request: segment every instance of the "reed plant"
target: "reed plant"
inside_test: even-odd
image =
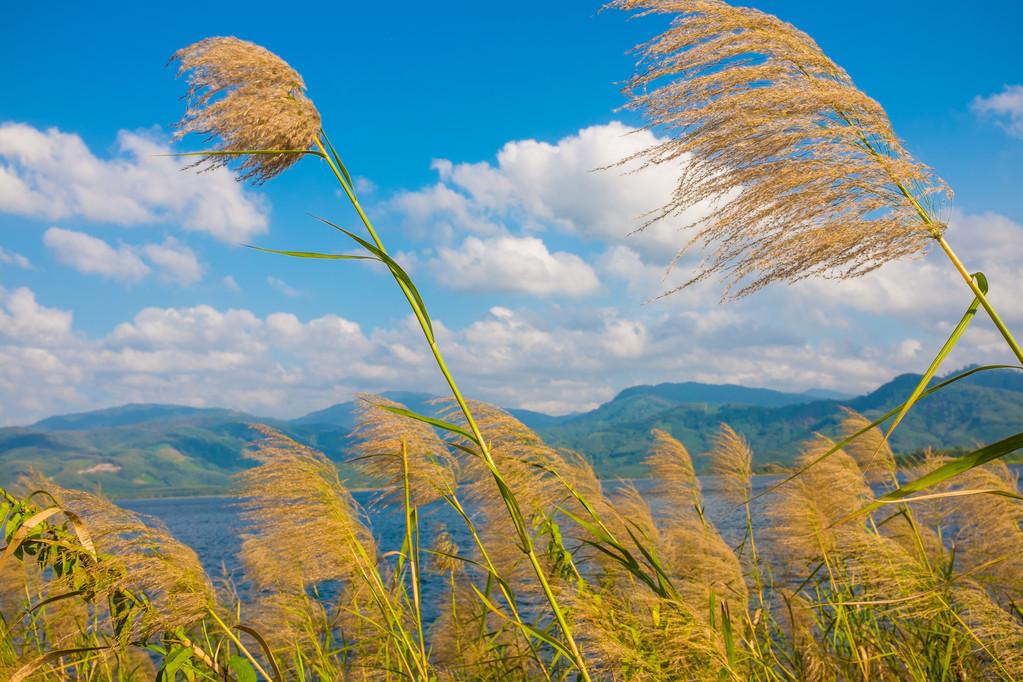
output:
[[[356,463],[385,483],[380,493],[403,513],[404,532],[381,546],[366,511],[355,501],[330,459],[265,426],[252,454],[258,464],[237,477],[245,527],[240,558],[244,576],[241,591],[216,590],[191,551],[150,521],[94,496],[42,482],[51,493],[4,494],[6,548],[0,562],[0,601],[3,605],[0,663],[5,679],[84,679],[335,680],[491,680],[578,679],[579,672],[558,632],[544,590],[537,586],[493,495],[486,492],[477,452],[417,420],[392,419],[401,406],[369,395],[357,431],[365,437]],[[855,515],[874,491],[944,465],[936,454],[895,467],[893,480],[876,483],[877,465],[841,448],[753,506],[752,452],[741,436],[725,425],[708,454],[720,499],[738,502],[709,515],[688,449],[666,432],[656,432],[648,463],[660,475],[651,490],[602,483],[584,458],[550,447],[514,418],[489,405],[473,404],[482,424],[493,425],[493,451],[531,517],[530,536],[560,607],[565,610],[589,675],[600,680],[1014,680],[1023,677],[1023,567],[1017,558],[1021,531],[1018,481],[1000,461],[977,466],[912,505],[892,504]],[[445,510],[466,524],[463,530],[432,529],[420,548],[420,522]],[[835,443],[820,435],[799,453],[802,463],[813,462]],[[857,432],[866,418],[849,412],[839,439]],[[418,474],[431,482],[435,495],[412,494]],[[884,438],[882,430],[872,426],[864,442]],[[375,456],[397,461],[383,468]]]
[[[1023,678],[1023,568],[1016,553],[1023,536],[1019,483],[998,459],[1023,444],[1022,433],[950,461],[935,455],[899,466],[887,441],[914,403],[986,366],[931,386],[933,375],[982,307],[1022,364],[1023,353],[986,297],[987,280],[966,271],[947,242],[938,206],[946,187],[899,144],[882,110],[802,32],[772,16],[713,0],[617,0],[612,7],[678,15],[670,30],[642,47],[641,67],[629,86],[633,105],[676,135],[640,156],[650,164],[685,157],[688,169],[657,220],[703,200],[718,206],[694,238],[715,248],[689,284],[720,274],[729,279],[728,295],[744,296],[772,282],[822,275],[854,277],[938,243],[975,298],[911,396],[876,420],[848,411],[836,439],[819,436],[805,445],[792,476],[754,495],[753,452],[742,435],[723,424],[707,456],[723,497],[741,520],[711,516],[686,445],[665,431],[655,431],[647,463],[657,482],[652,493],[601,481],[584,455],[552,447],[508,412],[464,397],[442,354],[426,304],[409,274],[390,255],[296,70],[265,48],[234,38],[207,38],[173,55],[188,83],[188,108],[177,132],[204,134],[214,146],[194,155],[199,170],[225,166],[260,184],[311,156],[335,179],[362,226],[360,231],[320,219],[361,251],[332,253],[260,249],[294,258],[369,261],[386,268],[413,314],[450,395],[426,415],[379,396],[361,396],[352,461],[401,515],[401,541],[384,547],[330,458],[268,427],[255,424],[254,466],[237,476],[244,528],[240,589],[216,589],[193,553],[158,524],[91,494],[65,490],[51,481],[25,481],[19,494],[3,489],[0,509],[6,545],[0,557],[0,672],[8,679],[398,680],[946,680]],[[459,527],[435,530],[440,515]]]
[[[619,163],[641,162],[641,167],[682,161],[683,169],[673,194],[639,229],[702,204],[706,216],[687,226],[692,236],[676,253],[673,265],[696,246],[707,253],[693,275],[663,296],[713,277],[725,279],[725,298],[745,297],[774,282],[795,282],[814,277],[843,279],[863,276],[894,260],[921,255],[937,244],[952,266],[951,276],[962,280],[975,299],[904,405],[893,415],[884,415],[877,423],[889,422],[877,454],[914,403],[923,397],[942,362],[960,340],[980,307],[986,312],[1017,364],[979,367],[972,371],[1006,368],[1023,369],[1023,350],[988,298],[988,281],[982,272],[969,273],[945,236],[951,189],[925,165],[913,158],[898,138],[882,106],[857,87],[847,72],[829,58],[808,34],[770,14],[718,0],[614,0],[606,6],[645,15],[664,14],[672,17],[670,28],[637,48],[638,67],[624,89],[629,107],[644,115],[650,128],[667,134],[662,140]],[[972,467],[1023,447],[1023,432],[950,463],[892,493],[896,498],[915,493]],[[819,457],[831,457],[838,447],[826,449]]]

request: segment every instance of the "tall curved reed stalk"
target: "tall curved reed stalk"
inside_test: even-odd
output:
[[[1023,365],[1023,350],[945,238],[946,224],[941,220],[942,198],[952,196],[946,185],[902,147],[882,107],[856,87],[847,73],[830,59],[808,35],[773,15],[717,0],[614,0],[608,6],[645,13],[675,14],[671,28],[639,48],[639,68],[626,86],[630,107],[641,111],[651,124],[677,134],[636,155],[650,165],[684,158],[686,167],[669,202],[652,218],[651,222],[705,201],[714,208],[677,259],[696,243],[717,247],[684,287],[716,274],[725,274],[740,298],[776,280],[794,281],[820,275],[843,278],[861,276],[890,261],[924,252],[932,241],[937,243],[1002,335],[1014,355]]]
[[[306,95],[303,78],[283,60],[259,46],[236,38],[215,37],[203,40],[180,50],[171,58],[180,64],[179,75],[187,75],[189,106],[177,134],[200,133],[219,143],[216,148],[198,154],[200,167],[235,166],[243,179],[261,182],[280,174],[305,154],[323,159],[361,221],[370,240],[326,221],[365,250],[366,256],[276,251],[293,257],[373,260],[385,265],[411,308],[437,366],[465,420],[466,429],[406,412],[406,416],[427,421],[452,433],[464,435],[488,469],[512,523],[521,551],[526,557],[562,634],[564,653],[584,681],[590,678],[564,609],[560,605],[532,541],[528,525],[517,500],[492,455],[490,447],[439,348],[427,308],[412,279],[389,254],[379,234],[359,202],[351,175],[320,125],[320,115]]]
[[[640,159],[646,166],[681,160],[685,164],[672,197],[643,227],[700,203],[710,209],[706,217],[689,226],[696,234],[677,252],[673,265],[694,245],[709,251],[694,275],[667,295],[716,275],[726,278],[725,297],[742,298],[775,281],[793,282],[816,276],[839,278],[859,277],[891,261],[924,253],[936,242],[973,295],[975,301],[869,457],[880,456],[890,434],[925,391],[939,366],[961,337],[978,307],[984,309],[1023,370],[1023,350],[987,297],[987,280],[981,272],[970,274],[947,240],[941,214],[952,191],[927,167],[912,157],[899,141],[882,106],[857,88],[850,77],[804,32],[770,14],[716,0],[614,0],[606,6],[646,14],[674,15],[670,28],[636,49],[640,56],[636,71],[625,87],[629,107],[640,111],[653,127],[669,131],[670,137],[619,163]],[[1023,447],[1023,432],[980,450],[889,495],[908,495],[976,465]],[[833,455],[837,447],[821,452],[820,459]]]

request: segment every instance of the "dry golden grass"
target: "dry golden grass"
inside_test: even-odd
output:
[[[779,566],[784,566],[798,574],[804,573],[827,553],[833,552],[846,537],[867,532],[862,519],[855,519],[836,526],[837,522],[854,513],[871,499],[871,492],[855,460],[841,449],[780,489],[769,511],[771,522],[771,547]],[[822,436],[806,444],[796,463],[801,467],[815,460],[834,444]]]
[[[1017,679],[1023,672],[1023,622],[1018,611],[1021,566],[1016,558],[1022,515],[1016,477],[1001,463],[975,469],[941,490],[953,495],[846,519],[872,497],[865,477],[874,469],[876,441],[867,460],[841,449],[780,489],[770,501],[768,542],[759,563],[745,561],[705,515],[699,483],[685,446],[665,433],[656,434],[650,464],[665,477],[661,491],[649,497],[628,484],[607,496],[585,458],[549,448],[537,435],[499,409],[477,404],[483,428],[530,512],[531,531],[538,542],[552,538],[549,522],[561,526],[558,549],[542,553],[592,674],[599,680],[846,680]],[[407,583],[392,575],[396,552],[380,551],[335,466],[321,454],[266,427],[257,427],[264,437],[254,454],[260,464],[239,476],[248,526],[241,557],[256,591],[239,601],[233,592],[219,608],[192,552],[143,520],[96,497],[46,484],[93,538],[106,566],[93,572],[105,591],[130,589],[153,604],[131,623],[132,638],[185,628],[196,639],[206,608],[258,628],[285,678],[390,680],[425,675],[438,680],[534,680],[565,673],[564,661],[536,637],[523,636],[515,617],[548,629],[553,621],[540,593],[521,570],[521,554],[502,516],[482,506],[473,517],[477,543],[464,550],[443,527],[432,533],[431,574],[438,583],[420,651]],[[35,658],[34,642],[87,646],[106,617],[105,610],[70,600],[47,605],[37,620],[48,632],[30,638],[8,630],[0,640],[0,671],[9,676]],[[712,453],[731,488],[722,492],[730,505],[746,506],[750,494],[749,448],[738,432],[724,428]],[[0,594],[5,612],[54,592],[33,564],[0,564]],[[393,447],[395,433],[410,440],[419,427],[370,418],[362,433],[374,452]],[[587,543],[612,546],[564,514],[567,508],[605,529],[639,561],[634,567]],[[144,671],[145,661],[121,648],[82,664],[82,670]],[[489,479],[483,470],[453,483],[452,496],[470,492],[477,504],[496,506],[497,499],[482,486]],[[799,462],[806,465],[833,445],[821,436],[806,445]],[[434,459],[415,457],[416,475],[433,476]],[[42,679],[60,679],[54,666],[42,665]],[[472,472],[472,455],[462,452],[463,467]],[[424,432],[417,434],[431,449],[438,445]],[[922,468],[940,465],[933,457]]]
[[[407,465],[409,490],[412,503],[416,506],[424,505],[454,491],[457,474],[457,463],[451,452],[450,446],[443,441],[432,427],[423,422],[399,415],[384,408],[388,407],[406,409],[404,405],[376,395],[364,394],[359,396],[357,404],[357,424],[351,435],[355,440],[353,451],[358,469],[373,481],[385,487],[391,497],[401,494],[405,479],[405,466],[403,462],[403,443]]]
[[[844,449],[857,463],[870,483],[894,483],[896,468],[894,454],[882,430],[874,426],[846,445]],[[840,433],[843,440],[852,436],[870,425],[872,421],[849,408],[843,407],[844,418],[840,426]]]
[[[174,538],[157,519],[146,518],[117,506],[107,499],[85,492],[66,489],[49,480],[33,482],[33,488],[47,490],[63,510],[73,514],[88,533],[95,548],[98,560],[89,568],[97,601],[101,602],[118,592],[147,596],[148,608],[136,609],[119,634],[121,642],[143,641],[155,633],[187,626],[202,619],[208,609],[215,604],[214,590],[194,550]]]
[[[719,431],[712,440],[712,449],[709,454],[711,473],[719,477],[722,497],[731,503],[741,505],[749,502],[752,486],[752,451],[746,439],[737,433],[728,424],[721,424]]]
[[[581,592],[571,603],[578,627],[587,644],[587,651],[593,670],[601,679],[637,681],[670,680],[720,680],[728,667],[727,657],[719,639],[703,620],[696,617],[684,603],[674,600],[658,599],[638,585],[626,586],[617,591]]]
[[[371,533],[362,520],[356,503],[340,480],[336,466],[321,454],[265,426],[255,426],[264,436],[253,456],[261,463],[239,475],[239,492],[248,528],[242,544],[242,558],[248,575],[258,586],[269,587],[279,586],[291,590],[330,580],[350,581],[367,569],[365,557],[376,557],[376,546]]]
[[[689,452],[682,443],[662,429],[653,429],[651,433],[653,441],[650,453],[645,462],[651,476],[655,481],[655,492],[669,501],[669,509],[676,514],[695,514],[701,503],[701,490]]]
[[[894,134],[883,108],[855,87],[848,74],[828,58],[808,35],[771,15],[716,0],[615,0],[610,6],[638,12],[676,14],[669,30],[640,47],[637,71],[628,84],[629,106],[642,112],[652,125],[675,135],[638,155],[649,165],[681,160],[685,167],[672,198],[654,219],[676,214],[702,202],[714,208],[712,214],[693,228],[697,231],[678,258],[694,243],[712,247],[697,274],[685,286],[717,274],[726,276],[730,295],[744,296],[775,280],[794,281],[818,275],[854,278],[893,260],[922,253],[942,227],[923,223],[916,205],[903,194],[905,188],[918,202],[946,193],[945,185],[907,153]]]
[[[542,521],[569,497],[569,492],[549,471],[565,471],[569,469],[560,453],[546,444],[539,436],[505,411],[491,405],[474,401],[469,403],[480,430],[490,446],[490,453],[508,488],[516,500],[531,533],[538,539],[542,529]],[[506,516],[503,493],[483,459],[476,456],[464,456],[461,461],[464,478],[461,488],[467,500],[478,510],[480,533],[494,563],[505,577],[516,582],[523,589],[536,586],[531,577],[532,570],[517,536],[504,528]],[[456,406],[449,406],[446,415],[454,423],[464,423]]]
[[[208,169],[224,166],[234,166],[242,179],[262,183],[286,170],[301,158],[301,153],[246,153],[265,151],[305,151],[314,144],[320,131],[320,115],[311,100],[306,97],[304,82],[300,75],[278,56],[258,45],[232,37],[215,37],[202,40],[177,51],[171,58],[179,63],[179,76],[188,75],[188,110],[177,126],[177,137],[196,132],[217,143],[213,154],[202,157],[196,165]]]

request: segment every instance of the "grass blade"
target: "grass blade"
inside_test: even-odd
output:
[[[265,248],[252,245],[245,245],[249,248],[262,252],[299,258],[324,259],[368,260],[379,261],[377,257],[349,254],[328,254],[316,252],[294,251],[288,251]]]
[[[375,256],[379,260],[385,263],[402,286],[408,290],[414,299],[416,305],[426,324],[426,330],[430,344],[434,342],[434,333],[431,321],[427,312],[425,304],[418,290],[405,270],[384,251],[373,244],[353,233],[321,217],[312,216],[316,219],[346,235]]]
[[[417,413],[407,409],[375,403],[370,403],[377,407],[427,424],[463,437],[472,442],[476,442],[475,437],[468,431],[460,427],[449,422]]]
[[[871,429],[878,426],[897,414],[905,406],[904,402],[885,413],[863,428],[843,440],[836,442],[833,446],[816,458],[782,480],[751,497],[749,501],[754,501],[772,493],[781,487],[790,482],[811,468]],[[944,388],[970,376],[981,372],[1002,369],[1010,369],[1023,370],[1023,366],[999,364],[975,367],[960,373],[941,382],[921,393],[918,400],[929,396]]]
[[[906,500],[909,496],[938,484],[961,473],[1011,453],[1023,447],[1023,432],[1021,432],[951,461],[899,488],[882,496],[870,504],[838,521],[833,525],[838,525],[857,516],[874,510],[885,504]]]

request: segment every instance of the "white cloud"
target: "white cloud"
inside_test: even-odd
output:
[[[201,279],[204,271],[204,267],[190,248],[169,236],[162,244],[147,244],[140,249],[151,264],[160,269],[168,279],[182,285],[193,284]]]
[[[130,246],[120,245],[116,249],[103,240],[81,232],[72,231],[57,227],[51,227],[44,234],[43,240],[46,246],[52,250],[59,261],[82,273],[95,274],[111,279],[129,282],[136,282],[148,274],[150,269]]]
[[[89,336],[73,330],[71,313],[39,304],[29,289],[0,290],[0,423],[22,423],[54,413],[132,402],[160,402],[224,406],[277,416],[294,416],[350,398],[355,391],[397,388],[441,393],[445,389],[413,320],[407,317],[392,326],[366,331],[357,322],[331,314],[307,320],[285,311],[261,316],[245,309],[218,309],[208,305],[173,308],[147,307],[105,334]],[[785,308],[770,300],[759,321],[735,306],[683,312],[661,304],[628,310],[605,307],[552,305],[542,312],[496,307],[457,330],[434,318],[435,331],[451,369],[469,396],[501,404],[557,413],[593,408],[630,384],[685,380],[740,383],[793,390],[817,387],[853,392],[869,390],[899,372],[920,370],[935,343],[935,337],[904,336],[853,343],[846,332],[814,341],[800,335],[811,327],[804,318],[796,334],[786,331]],[[965,357],[950,364],[1001,358],[1002,347],[981,324],[964,341]],[[805,318],[804,308],[792,314]]]
[[[187,230],[203,232],[228,243],[244,241],[267,230],[267,206],[260,196],[246,190],[226,168],[199,174],[182,171],[183,159],[165,156],[173,151],[165,144],[142,134],[122,130],[117,137],[117,153],[113,158],[103,159],[96,156],[78,135],[63,132],[53,128],[41,130],[25,124],[9,122],[0,124],[0,210],[45,220],[80,219],[126,225],[153,223],[173,223]]]
[[[974,298],[946,256],[936,246],[926,257],[892,262],[863,277],[844,281],[815,279],[801,283],[794,288],[795,292],[818,302],[901,319],[906,322],[924,322],[943,323],[960,317]],[[1019,294],[1019,282],[1023,280],[1023,225],[995,213],[971,214],[953,211],[946,234],[947,240],[970,271],[984,271],[991,285],[988,297],[1006,320],[1023,323],[1023,298]]]
[[[266,279],[267,284],[284,295],[291,297],[296,297],[301,295],[301,292],[287,284],[286,282],[279,278],[272,276],[268,276]]]
[[[60,262],[84,274],[94,274],[110,279],[128,282],[137,282],[156,270],[168,281],[181,285],[193,284],[201,279],[205,268],[191,249],[170,236],[161,243],[151,243],[138,246],[120,244],[115,248],[102,239],[80,232],[52,226],[44,233],[43,241]]]
[[[683,215],[658,222],[629,237],[655,211],[669,201],[685,159],[639,170],[635,164],[619,167],[604,168],[659,142],[650,131],[633,129],[619,122],[585,128],[552,144],[533,140],[510,141],[498,152],[496,162],[454,163],[445,159],[434,160],[432,167],[438,172],[441,182],[419,191],[401,193],[390,202],[390,208],[399,213],[415,234],[449,239],[459,232],[494,236],[510,225],[527,230],[551,228],[593,239],[613,242],[626,240],[640,250],[672,254],[683,244],[678,229],[705,216],[707,207],[697,206]]]
[[[1018,137],[1023,137],[1023,85],[1006,85],[1001,92],[986,96],[977,96],[972,103],[972,110],[981,116],[994,118],[1008,133]]]
[[[234,292],[240,292],[241,288],[233,276],[227,275],[222,278],[222,282],[225,287],[230,290]]]
[[[32,267],[31,263],[28,258],[21,254],[4,248],[5,247],[0,246],[0,263],[11,265],[23,269],[31,269]]]
[[[374,194],[378,189],[376,184],[370,179],[365,177],[357,176],[354,179],[354,187],[357,193],[360,195],[366,196]]]
[[[71,338],[72,316],[70,312],[42,306],[37,302],[34,293],[27,288],[20,288],[10,291],[0,288],[0,339],[9,342],[24,342],[39,346],[48,347],[67,341]]]
[[[641,358],[647,347],[647,331],[643,323],[638,321],[617,319],[612,321],[607,326],[602,341],[603,345],[611,355],[620,358]]]
[[[540,238],[503,236],[483,239],[470,235],[458,247],[439,246],[436,258],[427,262],[436,279],[450,288],[467,291],[496,291],[526,293],[541,296],[580,296],[592,293],[598,289],[599,282],[593,269],[577,256],[566,252],[550,252]]]

